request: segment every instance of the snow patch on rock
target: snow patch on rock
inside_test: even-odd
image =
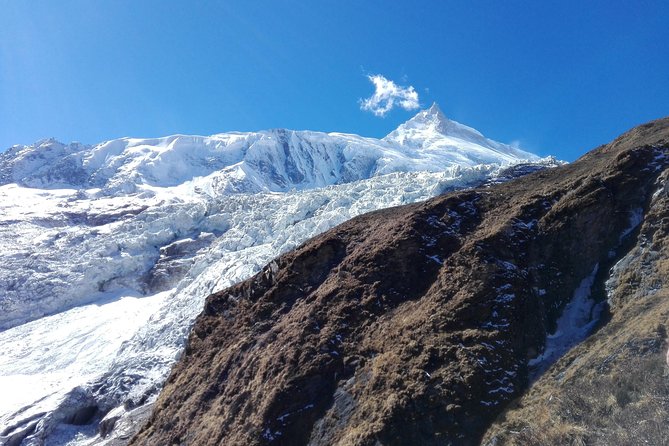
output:
[[[552,333],[548,334],[543,352],[539,355],[529,360],[527,365],[531,368],[530,378],[534,379],[542,373],[570,349],[588,336],[600,318],[605,302],[596,302],[591,296],[591,292],[600,264],[596,264],[590,274],[582,280],[578,288],[574,291],[572,299],[567,304],[557,322],[556,330]]]

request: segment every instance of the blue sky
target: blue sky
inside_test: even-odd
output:
[[[45,137],[89,143],[125,136],[150,137],[177,133],[208,134],[231,130],[250,131],[277,127],[346,132],[382,137],[415,113],[398,108],[381,117],[360,109],[360,100],[371,96],[375,88],[366,76],[380,74],[402,86],[413,87],[423,108],[436,101],[449,118],[474,127],[493,139],[504,142],[518,141],[527,150],[571,160],[633,126],[669,114],[669,1],[443,1],[421,2],[344,0],[330,1],[249,0],[211,1],[0,1],[0,148],[30,143]]]

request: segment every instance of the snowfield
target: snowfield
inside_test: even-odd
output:
[[[556,163],[487,139],[473,129],[446,119],[434,105],[380,140],[352,135],[278,130],[263,132],[139,139],[126,138],[90,146],[45,140],[32,146],[16,146],[0,155],[0,326],[0,389],[0,444],[103,444],[116,434],[101,438],[97,425],[106,416],[105,425],[118,426],[137,409],[154,401],[174,362],[178,359],[189,330],[207,295],[251,276],[276,256],[318,234],[357,215],[377,209],[418,201],[455,189],[474,186],[512,176],[507,166],[524,162],[543,167]]]

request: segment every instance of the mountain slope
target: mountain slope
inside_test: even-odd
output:
[[[605,325],[583,343],[569,352],[532,385],[529,392],[507,409],[487,431],[483,442],[487,445],[545,445],[584,444],[602,446],[614,444],[669,444],[667,422],[669,418],[669,383],[667,379],[667,333],[669,321],[669,194],[669,169],[665,168],[658,177],[652,194],[643,205],[643,217],[625,253],[602,279],[598,291],[607,302],[610,313]],[[666,167],[669,152],[666,147],[658,157]],[[637,133],[653,130],[641,128]]]
[[[0,401],[0,442],[78,444],[100,441],[98,423],[113,438],[126,436],[154,399],[182,349],[190,328],[207,295],[253,275],[276,256],[354,216],[377,209],[423,200],[450,190],[499,181],[557,164],[552,160],[527,164],[506,165],[507,161],[468,167],[421,148],[351,135],[275,130],[249,134],[233,133],[202,137],[177,136],[147,140],[126,138],[93,146],[64,145],[50,139],[28,147],[17,146],[0,156],[0,200],[0,309],[0,349],[0,388],[6,389]],[[442,114],[434,118],[448,124]]]
[[[531,174],[499,186],[449,194],[420,203],[371,213],[346,222],[273,261],[255,276],[207,299],[204,313],[198,317],[184,354],[167,381],[150,421],[131,444],[329,445],[478,444],[487,427],[502,410],[525,389],[530,380],[591,331],[603,309],[596,292],[609,276],[608,267],[627,255],[630,245],[643,244],[634,229],[645,219],[652,200],[666,190],[666,171],[669,166],[669,118],[644,125],[566,166]]]

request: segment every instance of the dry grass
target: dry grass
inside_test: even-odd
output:
[[[484,445],[586,445],[590,446],[631,445],[669,445],[669,371],[666,358],[669,315],[669,229],[666,216],[669,208],[669,195],[657,195],[645,216],[637,244],[629,254],[629,260],[614,281],[610,296],[612,316],[608,324],[580,345],[568,353],[531,386],[527,393],[504,412],[488,430],[483,440]],[[667,182],[666,172],[662,181]]]
[[[622,308],[621,315],[626,315],[625,322],[615,319],[611,323],[583,344],[569,353],[531,387],[529,392],[507,409],[489,429],[482,444],[493,446],[510,445],[536,446],[567,445],[607,446],[614,445],[669,445],[669,375],[665,355],[667,349],[665,324],[669,315],[669,300],[664,293],[642,302],[632,302]]]
[[[531,412],[532,418],[508,427],[507,431],[493,444],[538,446],[561,445],[669,445],[669,381],[662,355],[657,354],[647,358],[638,358],[627,363],[624,368],[613,375],[605,374],[584,385],[567,386],[559,396],[549,396],[544,403]]]

